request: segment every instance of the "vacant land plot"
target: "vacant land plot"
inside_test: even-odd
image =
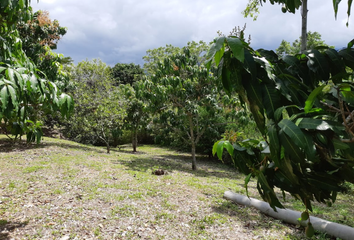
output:
[[[199,171],[191,171],[190,156],[186,154],[155,146],[141,146],[134,155],[129,148],[124,148],[120,151],[114,150],[107,155],[104,148],[93,147],[62,140],[45,138],[39,146],[10,145],[4,137],[0,137],[0,239],[304,239],[303,230],[294,226],[287,225],[278,220],[270,218],[253,209],[234,204],[222,198],[224,191],[229,190],[244,194],[243,176],[221,163],[198,157]],[[354,226],[354,199],[352,194],[339,197],[338,203],[331,208],[320,204],[315,205],[315,215],[331,221],[341,222],[348,225]],[[287,207],[303,209],[300,204],[288,198]],[[151,173],[157,169],[163,169],[167,174],[158,176]],[[259,197],[253,185],[250,189],[252,197]],[[315,239],[331,239],[318,233]]]

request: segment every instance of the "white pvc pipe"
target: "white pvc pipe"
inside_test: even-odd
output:
[[[308,221],[299,221],[297,220],[302,217],[300,212],[287,209],[282,209],[276,208],[277,212],[272,209],[268,203],[252,198],[229,191],[224,192],[224,198],[232,201],[242,205],[254,207],[267,215],[284,221],[292,224],[306,226]],[[354,240],[354,228],[344,225],[324,220],[316,217],[310,216],[310,219],[314,229],[328,234],[335,237],[338,237],[344,240]]]

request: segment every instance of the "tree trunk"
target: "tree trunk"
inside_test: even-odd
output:
[[[224,194],[224,198],[245,206],[250,206],[254,207],[267,215],[284,221],[296,225],[300,224],[305,227],[307,225],[307,221],[299,221],[297,220],[302,217],[300,212],[287,209],[282,209],[276,208],[277,212],[276,212],[270,207],[268,203],[244,196],[227,190]],[[345,240],[349,240],[353,239],[354,233],[354,228],[347,226],[331,222],[315,217],[310,216],[310,220],[315,230],[327,233],[328,234]]]
[[[192,144],[192,170],[197,170],[196,159],[195,152],[196,148],[195,150],[195,145],[193,141]]]
[[[134,129],[132,135],[132,142],[133,152],[136,152],[137,146],[137,131],[138,130]]]
[[[302,21],[301,38],[301,53],[305,51],[307,48],[307,15],[308,11],[307,4],[307,0],[303,0],[302,3]]]
[[[110,147],[109,142],[106,142],[107,152],[107,154],[110,154]]]
[[[190,130],[190,138],[192,150],[192,170],[197,170],[196,159],[195,152],[196,148],[195,144],[196,145],[195,141],[194,132],[194,126],[192,116],[188,116],[189,120]]]

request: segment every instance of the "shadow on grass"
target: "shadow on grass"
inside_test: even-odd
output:
[[[14,143],[14,142],[9,139],[3,139],[0,139],[0,152],[21,152],[33,149],[37,149],[51,147],[55,146],[60,147],[67,149],[77,149],[85,151],[91,151],[99,153],[106,153],[106,149],[105,147],[99,148],[92,146],[92,147],[74,143],[74,144],[67,143],[58,141],[56,142],[49,142],[43,141],[39,144],[33,143],[28,143],[24,140],[19,141]]]
[[[2,240],[13,239],[10,237],[10,233],[16,229],[25,227],[28,223],[29,222],[10,222],[6,220],[2,219],[0,219],[0,240]]]
[[[294,225],[289,224],[282,221],[269,216],[252,207],[248,207],[240,204],[235,203],[231,201],[226,201],[221,204],[216,206],[212,206],[212,210],[217,213],[229,216],[238,220],[243,226],[243,228],[251,230],[260,228],[271,231],[276,225],[280,224],[292,229],[294,234],[287,233],[284,235],[285,239],[296,240],[303,239],[304,235],[301,229],[302,228],[298,228]]]
[[[130,161],[124,160],[112,160],[111,162],[114,164],[120,164],[134,171],[145,172],[154,170],[159,169],[167,170],[168,173],[173,174],[174,171],[181,171],[187,173],[192,174],[198,177],[214,177],[221,178],[238,179],[244,177],[235,174],[235,169],[231,167],[202,156],[197,156],[197,164],[198,170],[194,171],[192,170],[191,161],[191,157],[181,154],[182,155],[170,154],[166,154],[151,156],[147,156],[143,153],[137,152],[138,153],[127,152],[136,155],[136,157]]]

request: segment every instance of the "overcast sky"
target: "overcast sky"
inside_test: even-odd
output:
[[[268,2],[261,7],[258,20],[254,21],[250,18],[245,19],[241,13],[247,4],[248,0],[122,0],[41,0],[37,1],[33,0],[31,4],[34,11],[41,10],[49,11],[51,19],[57,19],[62,27],[67,27],[68,32],[59,42],[57,52],[72,57],[75,63],[88,59],[98,58],[112,66],[117,63],[128,63],[143,64],[142,58],[148,49],[152,49],[170,44],[181,47],[185,46],[188,41],[197,41],[202,40],[206,42],[212,41],[217,35],[218,29],[227,35],[235,26],[247,24],[246,33],[251,35],[251,46],[255,49],[261,48],[268,49],[276,49],[283,39],[292,42],[300,36],[300,30],[301,18],[300,13],[294,14],[289,13],[283,14],[279,5],[272,5]],[[343,47],[354,38],[354,22],[351,17],[348,29],[346,25],[347,18],[346,14],[347,0],[341,2],[337,19],[335,19],[331,0],[309,0],[308,31],[318,31],[327,44],[339,48]]]

